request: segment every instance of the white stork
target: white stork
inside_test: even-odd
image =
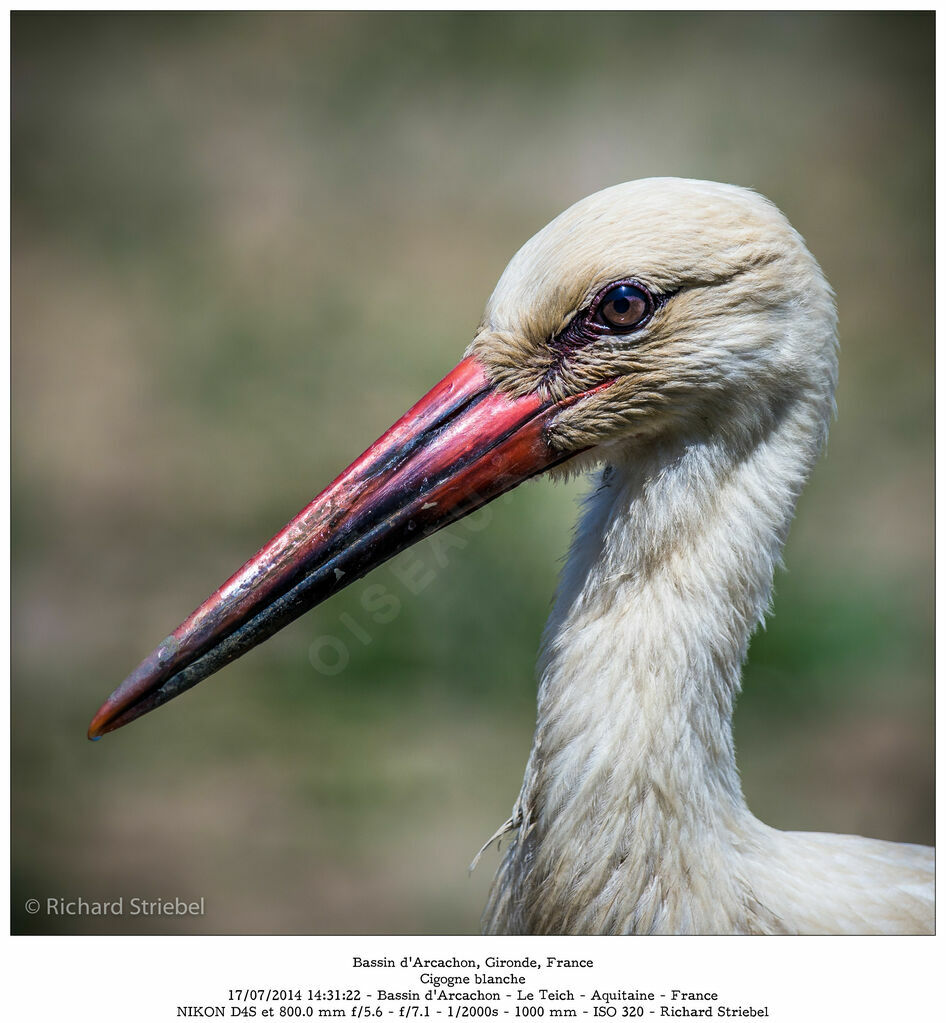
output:
[[[831,290],[799,235],[768,200],[735,186],[679,179],[648,179],[612,187],[576,203],[524,245],[501,276],[465,359],[150,654],[105,703],[89,728],[92,739],[125,724],[189,688],[390,556],[538,473],[602,467],[566,565],[543,644],[535,737],[520,796],[502,832],[515,832],[494,882],[484,921],[488,932],[561,934],[642,933],[921,933],[933,930],[933,850],[851,836],[779,832],[758,821],[746,807],[735,762],[731,717],[750,636],[763,617],[797,497],[826,439],[837,375],[836,316]]]

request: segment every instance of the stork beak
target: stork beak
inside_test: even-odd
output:
[[[585,396],[577,395],[557,404],[534,393],[513,400],[491,386],[478,361],[467,357],[196,610],[135,669],[104,703],[89,726],[89,739],[95,739],[130,722],[179,695],[269,637],[307,611],[407,547],[574,454],[555,450],[548,441],[547,424],[561,409]]]

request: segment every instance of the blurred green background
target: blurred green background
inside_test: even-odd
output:
[[[849,831],[896,840],[932,842],[933,19],[931,15],[56,15],[13,15],[13,930],[21,932],[474,932],[497,857],[491,850],[471,878],[466,867],[516,798],[534,723],[534,655],[583,484],[531,483],[451,532],[447,555],[421,544],[183,698],[95,746],[83,738],[91,713],[148,650],[460,357],[503,265],[523,241],[574,200],[611,183],[652,174],[703,177],[752,186],[775,200],[806,238],[839,295],[842,347],[839,413],[828,450],[800,504],[769,625],[754,641],[735,727],[747,797],[756,814],[779,828]],[[26,898],[115,898],[206,898],[203,918],[59,918],[22,911]],[[393,621],[374,622],[361,601],[375,583],[399,602]]]

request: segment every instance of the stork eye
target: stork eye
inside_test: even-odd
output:
[[[654,310],[654,301],[649,293],[637,285],[627,283],[614,286],[602,295],[596,306],[594,318],[598,324],[619,333],[628,332],[643,323]]]

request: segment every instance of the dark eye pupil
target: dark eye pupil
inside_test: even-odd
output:
[[[647,293],[634,285],[624,284],[613,288],[603,296],[599,305],[596,318],[604,325],[619,331],[627,331],[641,323],[651,311],[651,302]]]

